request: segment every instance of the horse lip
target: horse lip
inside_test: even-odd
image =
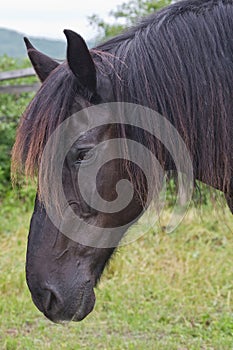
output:
[[[87,282],[84,288],[81,298],[81,304],[80,304],[71,321],[75,321],[75,322],[83,320],[93,309],[95,304],[95,295],[91,281]]]

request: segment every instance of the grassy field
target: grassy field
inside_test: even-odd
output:
[[[171,234],[166,234],[161,228],[152,230],[135,242],[119,249],[104,275],[96,292],[97,301],[95,309],[83,322],[64,325],[55,325],[48,321],[33,305],[26,285],[24,272],[27,231],[30,215],[16,205],[14,210],[12,204],[7,210],[7,206],[1,207],[0,239],[0,349],[14,350],[53,349],[119,349],[192,350],[233,349],[233,232],[232,217],[227,208],[224,212],[220,208],[216,211],[210,206],[199,209],[190,209],[182,224]],[[132,230],[142,230],[147,224],[143,221]]]

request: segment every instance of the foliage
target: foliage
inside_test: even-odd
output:
[[[138,19],[155,11],[167,5],[171,4],[172,0],[150,0],[152,1],[144,0],[132,0],[125,2],[117,7],[116,10],[112,10],[109,14],[113,19],[114,23],[111,24],[102,19],[97,15],[93,15],[89,17],[90,24],[97,28],[99,32],[99,37],[105,39],[110,38],[118,34],[123,31],[125,27],[129,27],[133,25]]]
[[[24,93],[19,95],[1,94],[0,97],[0,199],[5,196],[10,192],[11,188],[10,168],[11,156],[11,150],[14,143],[16,128],[20,117],[33,96],[33,93]],[[16,69],[29,67],[31,65],[27,59],[22,61],[13,59],[6,56],[0,57],[0,71],[4,71]],[[1,82],[1,85],[12,84],[19,84],[30,83],[34,82],[36,78],[25,78],[5,82]]]
[[[125,349],[198,350],[224,350],[232,349],[233,334],[232,255],[233,236],[232,217],[228,209],[224,213],[220,207],[216,210],[209,205],[199,210],[191,209],[182,223],[172,234],[166,234],[163,230],[163,220],[160,227],[154,227],[137,241],[118,250],[105,273],[96,291],[97,303],[94,311],[82,322],[63,325],[56,325],[47,320],[33,305],[25,280],[25,260],[26,238],[29,222],[29,217],[17,203],[17,208],[2,212],[3,208],[0,208],[1,221],[0,226],[0,349],[11,350],[52,350],[57,348],[66,350],[83,349],[119,350]],[[131,229],[135,232],[144,232],[148,230],[147,223],[143,219]]]

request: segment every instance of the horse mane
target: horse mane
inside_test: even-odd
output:
[[[233,28],[232,22],[233,14],[233,0],[184,0],[167,7],[149,16],[141,21],[139,25],[101,45],[96,48],[96,54],[105,66],[109,63],[115,69],[108,70],[115,101],[125,101],[146,106],[158,112],[172,123],[183,139],[192,157],[195,172],[194,176],[198,179],[202,178],[201,173],[205,168],[204,180],[227,193],[232,190],[233,156],[232,158],[233,120],[232,116],[233,104],[233,41],[231,35]],[[148,139],[148,135],[142,130],[134,131],[134,137],[140,139]],[[120,131],[121,135],[125,135],[125,129],[123,125]],[[157,143],[153,143],[158,147],[162,147]]]
[[[233,43],[232,36],[233,0],[184,0],[159,11],[142,20],[138,25],[100,45],[91,50],[99,74],[107,75],[111,82],[113,93],[113,101],[124,101],[144,105],[157,111],[171,122],[180,133],[192,156],[197,179],[201,169],[206,169],[207,177],[216,177],[216,187],[229,191],[232,173],[233,105]],[[23,170],[29,177],[36,174],[44,147],[49,137],[59,124],[69,116],[75,96],[80,93],[87,101],[91,102],[92,96],[80,87],[77,80],[70,71],[66,62],[55,69],[42,86],[23,115],[18,130],[15,145],[13,151],[13,171]],[[136,138],[141,139],[145,138],[144,130],[137,130]],[[125,136],[125,129],[122,125],[119,130],[119,134]],[[219,171],[216,175],[216,167]]]

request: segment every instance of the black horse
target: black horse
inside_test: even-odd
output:
[[[101,104],[107,102],[127,102],[148,107],[164,116],[176,129],[186,145],[192,161],[194,178],[222,191],[225,195],[230,208],[233,213],[233,141],[233,0],[189,0],[176,3],[146,18],[137,26],[89,51],[83,39],[77,34],[69,30],[64,31],[68,41],[67,62],[60,64],[36,50],[25,38],[29,56],[37,74],[42,82],[42,86],[28,107],[21,120],[13,152],[13,171],[23,170],[28,177],[38,175],[45,146],[53,133],[72,113],[91,106],[97,106],[101,109]],[[26,271],[28,284],[35,304],[48,318],[55,322],[66,320],[80,321],[93,310],[95,301],[94,288],[113,252],[115,247],[104,248],[87,245],[78,243],[64,235],[52,222],[46,212],[46,204],[39,193],[45,191],[48,197],[52,195],[48,186],[42,191],[40,180],[29,234]],[[94,128],[80,136],[67,153],[62,172],[62,181],[67,201],[76,215],[96,227],[126,227],[120,232],[116,243],[120,240],[126,229],[140,214],[143,210],[148,187],[141,169],[130,162],[118,159],[109,162],[98,172],[97,183],[99,194],[109,203],[117,198],[116,185],[122,178],[130,180],[135,190],[130,203],[118,213],[105,213],[89,206],[80,195],[80,190],[76,181],[79,166],[91,157],[94,164],[95,158],[91,152],[101,141],[116,138],[129,139],[142,143],[157,157],[163,170],[172,170],[175,166],[169,154],[161,143],[143,129],[131,127],[124,124],[108,124],[108,114],[101,113],[95,117],[104,119],[106,125]],[[82,120],[71,126],[75,129],[79,122],[89,125],[91,120]],[[86,185],[91,192],[93,185],[88,180],[87,173]],[[47,159],[47,168],[50,169],[50,163]],[[54,150],[58,146],[55,141]],[[56,198],[53,206],[57,206]]]

